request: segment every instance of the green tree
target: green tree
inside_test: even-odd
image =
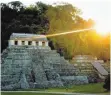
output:
[[[55,6],[51,5],[48,5],[41,2],[37,2],[35,5],[31,5],[27,7],[24,6],[21,2],[17,1],[15,1],[11,2],[7,3],[9,4],[1,3],[1,15],[2,13],[1,20],[1,31],[2,36],[1,39],[2,46],[2,50],[6,48],[8,44],[8,40],[10,36],[13,32],[18,33],[24,33],[43,34],[48,34],[63,33],[76,30],[89,28],[93,27],[95,23],[92,19],[86,20],[85,20],[80,16],[81,12],[82,11],[68,3],[56,4]],[[97,34],[95,30],[90,30],[88,31],[87,31],[75,33],[64,35],[57,36],[48,38],[51,42],[51,46],[53,50],[54,49],[58,50],[62,49],[62,52],[65,58],[70,59],[76,55],[79,54],[89,54],[95,56],[97,56],[98,59],[102,59],[105,61],[110,60],[110,35],[109,35],[105,37],[101,37],[101,36]]]
[[[42,34],[47,32],[48,30],[48,23],[49,23],[45,15],[45,11],[47,10],[48,5],[44,4],[39,2],[40,3],[36,3],[39,5],[33,5],[33,8],[32,6],[26,7],[20,2],[18,1],[12,1],[14,2],[10,2],[7,4],[1,3],[1,15],[2,13],[1,19],[1,23],[2,39],[1,37],[2,41],[2,50],[6,48],[8,44],[8,40],[10,36],[13,32],[18,33],[31,33],[35,34],[37,33]]]
[[[9,2],[8,5],[9,7],[17,11],[21,11],[22,10],[24,6],[23,5],[20,1],[11,1],[13,2]]]

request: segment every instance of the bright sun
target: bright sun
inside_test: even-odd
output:
[[[107,26],[109,25],[105,25],[101,23],[100,24],[96,24],[94,28],[97,32],[99,34],[103,36],[104,36],[110,33],[111,31],[111,27]]]

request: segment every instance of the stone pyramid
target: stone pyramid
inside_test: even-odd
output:
[[[81,75],[83,76],[78,76],[78,69],[75,68],[73,64],[71,64],[57,53],[56,50],[51,50],[49,46],[48,47],[48,42],[47,38],[43,35],[25,34],[23,34],[13,33],[10,38],[9,42],[9,46],[4,50],[2,54],[1,71],[1,89],[4,90],[16,90],[20,89],[39,88],[58,87],[64,86],[68,86],[76,84],[83,84],[88,83],[88,81],[87,76]]]
[[[80,72],[79,71],[78,75],[86,75],[88,78],[89,84],[90,82],[93,83],[97,81],[98,83],[100,80],[103,81],[104,81],[104,80],[106,77],[110,72],[110,66],[109,65],[111,64],[106,63],[102,60],[99,60],[95,57],[91,55],[77,55],[73,58],[74,59],[70,61],[73,65],[74,63],[75,68],[78,68]]]

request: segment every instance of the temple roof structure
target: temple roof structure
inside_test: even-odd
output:
[[[22,33],[14,33],[10,36],[10,40],[36,40],[43,41],[47,41],[47,39],[45,35],[38,35],[34,34]]]

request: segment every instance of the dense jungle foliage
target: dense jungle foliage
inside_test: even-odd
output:
[[[7,3],[9,4],[1,3],[1,46],[2,51],[7,47],[9,38],[12,33],[23,33],[42,34],[46,35],[51,34],[60,33],[72,31],[80,29],[92,28],[94,25],[95,24],[93,20],[91,19],[87,20],[83,19],[80,15],[81,15],[82,11],[73,5],[69,4],[70,3],[65,3],[53,5],[48,5],[41,2],[37,2],[35,5],[25,6],[20,2],[18,1],[15,1],[11,2]],[[62,55],[67,59],[72,59],[75,55],[80,54],[82,55],[85,54],[96,56],[97,56],[98,59],[102,59],[105,61],[109,60],[110,58],[110,33],[108,36],[104,36],[104,37],[97,34],[95,30],[90,30],[88,31],[72,33],[70,34],[57,36],[48,38],[50,42],[49,43],[52,49],[55,49]]]

